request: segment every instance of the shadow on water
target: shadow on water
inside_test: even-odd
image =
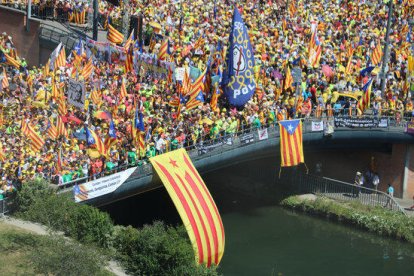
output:
[[[205,175],[203,177],[218,207],[223,220],[226,236],[226,248],[219,270],[225,275],[369,275],[411,275],[414,270],[414,246],[378,236],[319,218],[311,217],[280,208],[276,203],[289,194],[289,187],[282,183],[276,184],[276,171],[267,164],[274,164],[274,160],[266,160],[254,167],[243,164]],[[181,220],[165,188],[161,188],[123,200],[100,208],[109,213],[116,224],[129,225],[136,227],[151,223],[155,220],[160,220],[172,225],[181,224]]]

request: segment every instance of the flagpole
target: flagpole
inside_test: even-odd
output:
[[[98,0],[93,0],[93,40],[97,41],[98,39]]]
[[[30,26],[31,10],[31,0],[28,0],[27,6],[27,10],[26,25],[26,31],[30,31]]]
[[[382,62],[381,77],[381,94],[385,99],[385,95],[386,75],[386,70],[388,59],[389,53],[389,37],[391,25],[391,22],[393,14],[393,0],[389,0],[389,8],[387,21],[386,32],[386,36],[385,41],[383,58]]]

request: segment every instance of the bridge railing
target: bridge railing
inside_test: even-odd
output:
[[[296,185],[299,193],[311,193],[337,200],[348,201],[357,201],[365,205],[377,207],[377,206],[386,208],[395,211],[405,213],[404,209],[396,202],[394,198],[384,192],[349,183],[325,177],[307,174],[298,173],[294,175],[290,175],[291,179],[288,181],[293,181],[292,185]]]
[[[42,23],[40,26],[39,31],[39,38],[59,44],[61,41],[63,45],[65,45],[66,50],[69,51],[74,48],[74,45],[79,42],[80,35],[76,33],[72,32],[68,32],[66,31],[47,24]],[[85,39],[85,36],[81,38]]]
[[[245,146],[264,142],[269,139],[279,137],[279,130],[278,123],[277,122],[259,128],[255,127],[245,128],[241,127],[241,130],[233,134],[225,134],[216,139],[207,140],[190,146],[184,147],[193,161],[196,161],[222,154],[226,152],[238,149]],[[147,160],[143,160],[141,164],[137,168],[130,178],[134,178],[138,179],[153,174],[152,166]],[[66,191],[76,184],[81,184],[93,179],[89,177],[84,177],[59,185],[58,189]],[[312,122],[318,121],[319,123],[323,118],[310,118],[308,119],[303,119],[303,133],[316,133],[312,131]],[[378,131],[397,132],[401,132],[404,130],[405,124],[397,125],[391,123],[390,119],[388,119],[390,123],[387,128],[379,128]],[[130,167],[130,165],[122,165],[122,167],[117,167],[109,172],[103,172],[95,177],[96,178],[118,172]],[[259,136],[258,130],[266,130],[267,130],[268,139],[261,139]],[[335,131],[353,130],[349,128],[335,128]],[[371,119],[374,116],[363,116]],[[373,129],[368,129],[369,131]]]

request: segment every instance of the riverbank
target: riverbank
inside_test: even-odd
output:
[[[414,245],[414,218],[405,216],[404,214],[390,211],[380,207],[374,207],[363,205],[357,202],[346,202],[336,201],[329,199],[312,195],[303,195],[299,196],[291,196],[279,202],[283,207],[330,219],[342,223],[349,224],[368,231],[384,236],[390,237],[408,242]]]
[[[81,245],[80,243],[66,239],[59,235],[51,235],[47,232],[45,232],[43,227],[36,225],[32,228],[28,222],[20,222],[14,219],[11,224],[3,218],[0,222],[0,249],[2,253],[0,260],[1,275],[37,275],[43,273],[58,275],[116,275],[104,269],[106,261],[98,249],[90,246]]]

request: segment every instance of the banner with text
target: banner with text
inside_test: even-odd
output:
[[[114,192],[117,188],[121,186],[131,175],[135,170],[137,168],[131,168],[124,171],[108,176],[97,179],[83,184],[75,185],[73,189],[74,196],[76,202],[80,202],[101,196],[107,194]]]
[[[335,117],[334,119],[335,127],[339,127],[358,128],[370,128],[385,127],[389,126],[386,118],[355,118],[347,116],[344,117]]]

